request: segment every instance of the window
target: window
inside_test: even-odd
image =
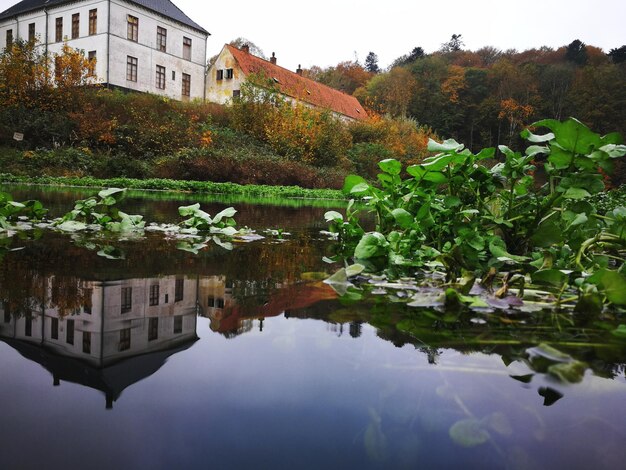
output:
[[[178,334],[182,333],[182,323],[183,317],[181,316],[175,316],[174,319],[174,328],[173,332],[174,334]]]
[[[149,299],[149,304],[150,306],[154,306],[159,305],[159,284],[155,284],[150,286]],[[158,65],[157,67],[157,75],[158,73]],[[157,77],[157,81],[158,83],[158,79]]]
[[[122,314],[130,312],[132,308],[132,287],[126,287],[121,289],[121,312]]]
[[[129,56],[127,56],[127,79],[128,81],[137,82],[137,78],[138,60],[137,58]]]
[[[224,75],[224,71],[220,69],[221,70],[217,70],[216,75],[216,80],[219,81],[223,80]]]
[[[89,67],[90,67],[92,73],[95,73],[95,69],[97,62],[97,51],[89,51],[88,54]],[[91,314],[91,304],[85,306],[85,313]],[[92,288],[88,290],[92,291]]]
[[[63,19],[62,17],[58,17],[55,21],[55,41],[60,43],[63,39]]]
[[[232,68],[230,69],[226,69],[226,79],[232,79],[233,77],[233,70]]]
[[[166,29],[161,27],[157,27],[157,43],[156,47],[158,51],[166,52],[167,35],[167,31]]]
[[[11,46],[13,42],[13,33],[12,29],[8,29],[6,32],[6,48],[12,47]]]
[[[83,332],[82,336],[83,342],[83,353],[88,354],[92,353],[91,352],[91,332]]]
[[[139,19],[131,15],[128,15],[127,20],[127,39],[138,43],[138,33]]]
[[[28,29],[28,41],[30,42],[34,42],[36,38],[35,37],[36,31],[36,27],[35,23],[30,23]]]
[[[169,301],[169,294],[166,293],[164,297],[164,302],[166,305]]]
[[[66,337],[66,342],[73,345],[74,343],[74,320],[67,320]]]
[[[120,330],[120,336],[119,351],[124,351],[130,349],[131,343],[131,328],[128,328]]]
[[[236,98],[240,98],[241,94],[240,96],[240,90],[233,90],[233,98],[238,99]]]
[[[9,307],[7,303],[4,303],[4,323],[10,323],[11,321],[11,313]]]
[[[79,33],[80,15],[79,13],[72,15],[72,39],[75,39],[79,37]]]
[[[158,339],[158,318],[150,318],[149,321],[149,326],[148,341],[152,341]]]
[[[181,301],[183,300],[184,292],[184,279],[180,278],[182,279],[176,279],[175,284],[175,302]],[[183,74],[183,81],[184,83],[184,78],[186,74]]]
[[[25,319],[25,336],[30,337],[32,336],[32,317],[28,316]]]
[[[187,60],[191,60],[191,54],[192,42],[191,38],[185,37],[183,37],[183,59]]]
[[[93,9],[89,11],[89,35],[93,35],[97,34],[97,9]]]
[[[185,97],[190,97],[191,80],[191,76],[188,74],[183,73],[182,80],[182,96]],[[181,301],[182,299],[182,293],[181,295]],[[177,282],[178,284],[178,279]]]
[[[59,322],[58,318],[51,318],[51,338],[55,340],[59,340]]]
[[[165,67],[157,65],[156,68],[156,87],[159,89],[165,89],[166,85],[166,71]],[[156,287],[157,287],[158,290],[158,284]],[[158,301],[157,299],[157,303],[158,305]]]
[[[176,79],[176,72],[174,71],[172,71],[172,81],[175,81]]]
[[[92,305],[93,289],[84,289],[84,293],[85,305],[83,305],[83,309],[84,313],[88,314],[92,314]],[[95,64],[96,56],[95,57],[96,52],[91,50],[88,54],[88,59],[91,64]]]

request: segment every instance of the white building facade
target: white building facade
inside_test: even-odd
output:
[[[86,56],[95,60],[95,71],[99,82],[113,87],[142,92],[148,92],[180,100],[205,99],[205,74],[207,41],[209,33],[188,17],[169,0],[142,0],[138,1],[104,0],[65,1],[61,0],[24,0],[0,14],[0,49],[2,50],[16,40],[35,40],[52,57],[60,52],[65,43],[72,48],[82,50]]]

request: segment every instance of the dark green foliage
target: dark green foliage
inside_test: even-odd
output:
[[[355,176],[347,178],[344,191],[356,197],[367,197],[366,207],[376,215],[376,231],[359,236],[363,231],[355,214],[348,214],[346,220],[333,213],[330,218],[332,231],[339,233],[343,246],[358,260],[375,261],[374,266],[387,266],[392,273],[400,268],[429,270],[443,268],[449,281],[455,282],[465,270],[481,278],[491,269],[532,275],[533,282],[565,287],[579,275],[581,284],[597,286],[611,303],[626,304],[617,292],[626,279],[622,273],[626,246],[626,208],[618,207],[602,216],[589,201],[592,195],[602,193],[606,187],[600,169],[610,172],[615,161],[626,154],[626,148],[618,134],[599,136],[574,118],[565,121],[545,120],[532,125],[549,129],[549,134],[537,135],[525,129],[521,136],[531,144],[523,154],[501,145],[504,160],[489,169],[481,163],[494,157],[495,149],[485,149],[475,154],[452,139],[441,143],[431,141],[428,149],[437,154],[405,169],[410,177],[403,179],[402,163],[392,158],[379,162],[378,186]],[[542,160],[547,182],[539,185],[535,178],[535,160]],[[585,281],[585,275],[597,273]]]

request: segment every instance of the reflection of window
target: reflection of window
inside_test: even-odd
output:
[[[127,39],[138,43],[138,29],[139,19],[131,15],[127,15]]]
[[[55,21],[55,41],[60,43],[63,39],[63,19],[62,17],[58,17]]]
[[[92,314],[92,303],[93,289],[84,289],[84,297],[86,302],[84,306],[83,307],[84,313],[88,314]],[[90,53],[89,51],[89,60],[91,61],[95,61],[95,51],[91,51]],[[93,52],[93,56],[92,58],[92,54]]]
[[[127,56],[127,79],[128,81],[137,82],[137,78],[138,60],[137,58],[129,56]]]
[[[183,317],[181,316],[175,316],[174,319],[174,328],[173,333],[176,334],[182,333],[182,323]]]
[[[32,317],[29,316],[25,318],[25,336],[29,337],[32,336]]]
[[[83,353],[90,354],[91,352],[91,332],[83,332],[83,337],[82,335],[83,341]]]
[[[149,321],[149,328],[148,341],[152,341],[158,339],[158,318],[150,318]]]
[[[175,284],[175,302],[181,301],[183,300],[184,292],[184,279],[176,279]]]
[[[209,297],[207,302],[207,306],[210,307],[215,307],[215,298],[213,297]]]
[[[89,35],[93,35],[97,34],[97,9],[93,9],[89,11]]]
[[[183,58],[186,60],[191,60],[191,52],[192,42],[191,38],[185,37],[183,37]]]
[[[51,321],[51,338],[57,340],[59,339],[59,322],[58,318],[52,318]]]
[[[191,76],[188,74],[183,73],[182,80],[182,96],[185,97],[190,97]]]
[[[223,298],[220,298],[216,299],[216,308],[224,309],[224,300]]]
[[[156,46],[158,51],[166,52],[167,35],[167,31],[166,29],[161,27],[157,27],[157,42]]]
[[[80,14],[77,13],[72,15],[72,39],[75,39],[79,37]]]
[[[166,293],[164,297],[164,302],[166,305],[169,301],[169,294]]]
[[[29,23],[28,36],[28,41],[30,42],[34,42],[35,40],[35,23],[31,23],[30,25]]]
[[[131,311],[132,307],[132,287],[126,287],[121,289],[121,313],[123,314]]]
[[[159,293],[160,289],[159,284],[155,284],[150,286],[149,303],[150,306],[155,306],[159,304]]]
[[[131,328],[128,328],[120,330],[120,341],[119,350],[122,351],[130,349],[131,341]]]
[[[74,344],[74,320],[67,320],[66,338],[66,342],[69,344]]]
[[[156,87],[159,89],[165,89],[166,85],[166,71],[165,67],[157,65],[156,68]]]
[[[11,321],[11,314],[9,309],[8,304],[4,304],[4,323],[10,323]]]

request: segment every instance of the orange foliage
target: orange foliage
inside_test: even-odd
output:
[[[466,88],[465,75],[465,70],[463,67],[456,65],[452,65],[448,67],[448,78],[442,83],[441,88],[442,93],[447,96],[452,103],[459,103],[459,92]]]

